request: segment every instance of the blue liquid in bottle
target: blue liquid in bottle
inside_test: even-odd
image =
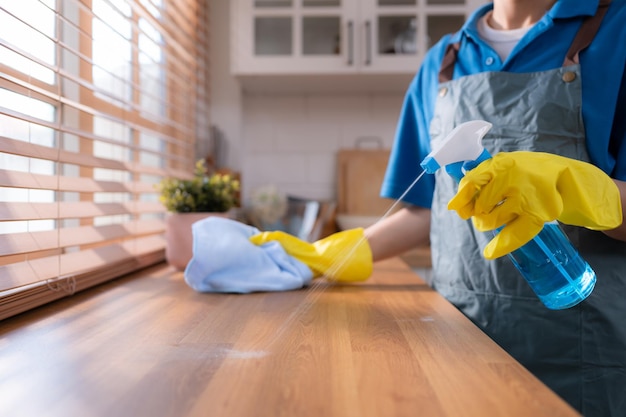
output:
[[[556,222],[545,223],[541,232],[531,241],[508,255],[533,290],[546,307],[556,310],[569,308],[581,302],[592,292],[596,282],[596,274],[574,247]]]
[[[596,274],[574,247],[556,222],[545,223],[541,232],[526,244],[508,255],[523,277],[546,307],[555,310],[564,309],[574,306],[584,300],[592,292],[596,282]],[[420,164],[424,171],[432,174],[444,166],[448,174],[458,182],[469,171],[491,157],[490,153],[480,145],[483,136],[491,127],[491,123],[475,120],[458,125]],[[464,159],[471,155],[471,159]]]

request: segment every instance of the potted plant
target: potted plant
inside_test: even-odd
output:
[[[192,239],[191,224],[208,216],[233,217],[229,210],[238,205],[239,181],[230,174],[215,173],[207,174],[204,159],[196,161],[194,173],[192,179],[164,178],[158,185],[160,195],[159,199],[167,210],[165,238],[166,238],[166,261],[178,270],[183,270],[192,257]]]

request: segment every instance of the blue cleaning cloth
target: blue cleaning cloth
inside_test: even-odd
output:
[[[271,242],[258,246],[248,241],[250,237],[261,232],[257,228],[232,220],[219,217],[209,217],[192,224],[193,244],[193,255],[184,272],[185,281],[193,289],[200,292],[247,293],[258,291],[280,291],[298,289],[309,284],[312,279],[312,273],[308,266],[287,254],[278,242]]]

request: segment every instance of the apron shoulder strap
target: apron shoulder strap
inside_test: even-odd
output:
[[[566,55],[564,61],[563,66],[567,66],[577,64],[579,63],[579,53],[590,45],[594,38],[599,28],[611,0],[600,0],[597,11],[596,11],[595,15],[587,17],[583,22]]]
[[[460,47],[460,42],[456,42],[448,45],[445,52],[440,69],[438,78],[440,84],[452,80],[454,68],[456,63],[457,57]]]

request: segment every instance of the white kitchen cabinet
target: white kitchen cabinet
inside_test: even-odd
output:
[[[377,74],[414,74],[426,50],[444,34],[457,30],[472,10],[485,1],[477,0],[231,0],[231,70],[236,75]]]

